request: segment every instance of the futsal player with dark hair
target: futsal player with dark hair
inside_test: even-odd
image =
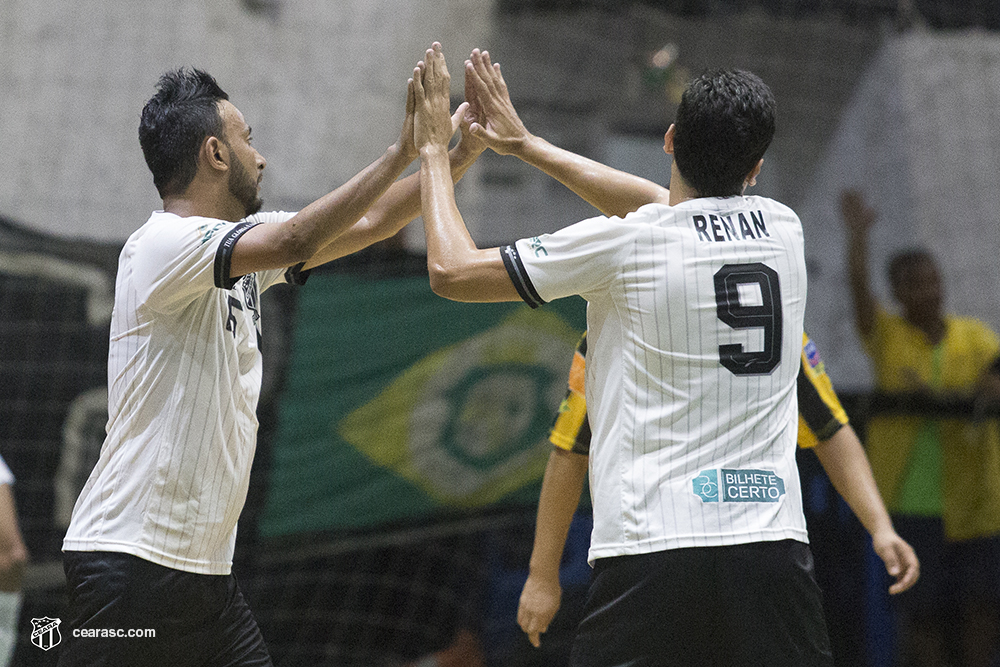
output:
[[[553,447],[545,470],[539,503],[533,548],[529,565],[529,574],[522,591],[517,614],[517,622],[535,647],[540,646],[540,634],[546,632],[561,604],[560,566],[569,530],[586,479],[591,436],[586,410],[585,386],[586,338],[584,333],[575,351],[568,380],[567,394],[560,406],[549,437]],[[808,336],[804,336],[797,387],[799,410],[798,447],[813,450],[834,486],[855,513],[872,538],[872,545],[894,580],[889,590],[892,595],[909,589],[919,578],[919,563],[913,549],[896,533],[880,496],[863,449],[834,390],[816,345]]]
[[[251,126],[211,75],[194,68],[164,73],[141,114],[139,142],[164,206],[127,239],[120,255],[109,349],[109,423],[100,458],[76,502],[63,546],[69,601],[58,665],[164,666],[271,665],[265,641],[231,571],[238,519],[246,498],[257,433],[256,409],[261,387],[261,293],[278,282],[304,283],[310,269],[392,235],[419,214],[419,176],[396,180],[415,157],[412,96],[408,91],[405,117],[399,138],[378,159],[341,186],[295,213],[261,212],[260,184],[267,161],[253,146]],[[459,177],[483,148],[465,132],[459,145],[446,158],[451,177]],[[126,638],[109,633],[152,630],[156,637]],[[464,106],[450,121],[458,125]]]
[[[469,235],[455,201],[446,159],[450,76],[437,43],[414,72],[415,140],[421,159],[421,193],[431,286],[441,296],[462,301],[524,301],[535,308],[557,298],[580,294],[588,303],[587,407],[593,436],[589,464],[594,520],[589,556],[594,572],[584,616],[576,635],[570,662],[577,667],[631,665],[736,666],[833,664],[809,546],[795,456],[797,429],[796,383],[800,366],[806,282],[802,227],[794,211],[772,199],[744,194],[754,184],[775,128],[775,103],[769,88],[752,73],[728,70],[703,75],[688,87],[663,145],[674,158],[666,201],[615,171],[557,150],[528,134],[513,112],[502,76],[485,53],[473,52],[465,73],[475,81],[473,132],[493,148],[531,162],[550,158],[551,173],[593,203],[615,190],[622,208],[557,231],[497,248],[479,249]]]

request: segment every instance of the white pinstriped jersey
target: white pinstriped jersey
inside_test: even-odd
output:
[[[594,217],[548,235],[522,240],[500,249],[508,270],[522,297],[532,306],[576,293],[588,300],[588,348],[586,395],[592,432],[590,473],[595,522],[589,559],[686,547],[714,546],[783,539],[808,541],[795,459],[797,423],[796,379],[800,366],[806,286],[803,238],[800,221],[789,207],[763,197],[696,198],[673,207],[652,203],[623,218]]]
[[[259,294],[282,278],[301,283],[303,276],[294,271],[268,270],[230,280],[231,252],[238,238],[255,223],[287,220],[294,214],[282,212],[259,214],[238,223],[199,217],[184,218],[158,210],[127,241],[120,255],[109,351],[109,421],[99,460],[76,502],[62,549],[70,551],[112,551],[128,553],[167,567],[201,574],[228,574],[231,570],[237,520],[245,502],[258,425],[256,412],[263,374],[260,347]]]

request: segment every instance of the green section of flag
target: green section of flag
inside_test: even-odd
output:
[[[347,275],[316,274],[300,294],[293,347],[274,445],[268,501],[260,529],[265,538],[314,531],[361,529],[410,520],[425,520],[439,513],[473,510],[497,503],[534,503],[549,449],[545,439],[563,394],[575,344],[585,325],[585,304],[578,298],[560,300],[534,311],[523,304],[460,304],[433,295],[425,278],[371,279]]]

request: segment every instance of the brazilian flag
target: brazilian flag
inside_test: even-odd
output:
[[[299,295],[293,345],[273,448],[268,499],[261,525],[262,536],[271,538],[317,531],[360,530],[404,522],[424,522],[440,515],[474,511],[501,504],[535,503],[549,452],[548,431],[566,390],[567,377],[576,343],[585,326],[585,302],[580,298],[562,299],[534,311],[522,303],[462,304],[433,295],[426,276],[386,278],[339,273],[313,275]]]

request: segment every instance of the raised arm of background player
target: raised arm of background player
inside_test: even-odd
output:
[[[868,205],[860,192],[853,190],[845,190],[840,197],[840,211],[847,232],[848,248],[848,275],[854,305],[856,326],[863,341],[869,339],[874,331],[879,306],[870,284],[869,235],[877,217],[876,211]],[[971,392],[977,417],[995,413],[1000,409],[1000,356],[991,365],[985,369],[975,388]],[[970,391],[952,391],[938,388],[930,394],[941,400],[958,399],[969,399]],[[931,391],[919,378],[911,374],[908,378],[911,389],[926,393]]]
[[[651,181],[607,166],[555,146],[528,131],[519,117],[512,103],[498,64],[491,63],[489,53],[475,49],[465,64],[466,100],[472,105],[472,114],[479,121],[472,125],[471,132],[497,153],[515,156],[558,180],[605,215],[622,217],[643,205],[654,202],[668,204],[669,190]],[[476,97],[470,98],[470,91]]]
[[[545,472],[539,502],[534,544],[529,564],[529,573],[520,598],[517,621],[534,646],[540,646],[540,634],[545,632],[561,604],[559,568],[569,528],[582,492],[587,470],[590,436],[584,394],[584,377],[586,338],[584,334],[575,353],[570,373],[568,391],[550,435],[553,447]],[[919,563],[911,547],[896,534],[875,484],[866,456],[822,366],[814,344],[805,336],[797,389],[800,409],[798,442],[800,447],[813,448],[836,490],[840,493],[872,537],[874,549],[895,579],[889,590],[892,595],[907,590],[919,577]]]
[[[873,332],[878,304],[871,287],[870,276],[869,243],[870,231],[876,219],[875,211],[868,206],[860,192],[847,190],[841,194],[840,208],[847,235],[847,244],[848,276],[853,302],[856,327],[863,340],[869,338]]]

